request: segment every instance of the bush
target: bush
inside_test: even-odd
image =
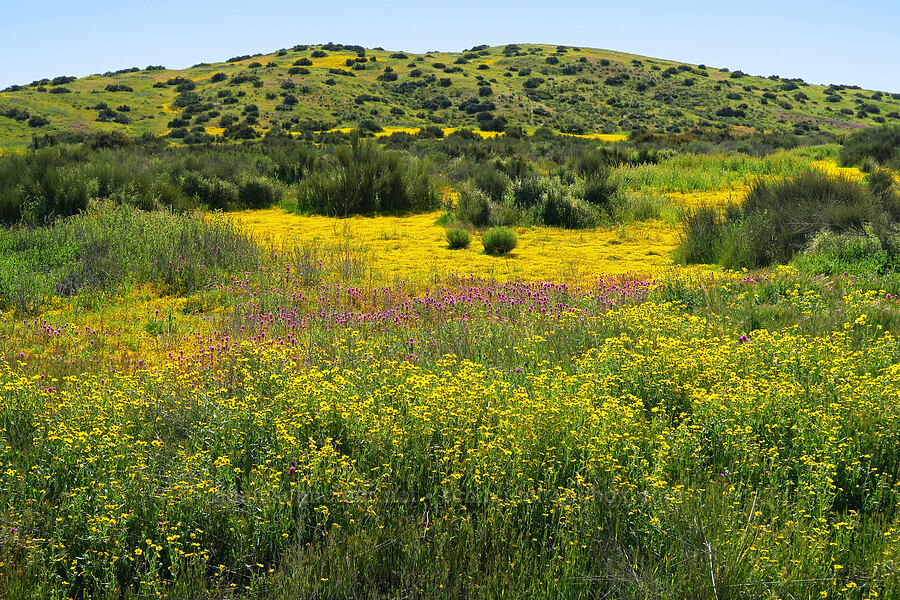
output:
[[[839,275],[846,272],[857,274],[868,274],[880,271],[897,271],[897,239],[894,235],[886,248],[881,239],[868,229],[862,233],[858,232],[839,234],[827,230],[819,233],[812,241],[808,249],[793,259],[792,264],[801,270],[816,275]]]
[[[490,215],[490,201],[488,196],[485,192],[471,184],[460,185],[457,191],[459,195],[455,212],[456,217],[460,222],[470,224],[476,227],[483,227],[489,225]]]
[[[253,242],[224,222],[205,219],[200,214],[176,215],[165,212],[145,213],[129,206],[101,203],[82,214],[56,222],[52,227],[0,229],[0,307],[13,306],[22,311],[32,311],[53,295],[69,296],[85,290],[114,290],[123,285],[158,284],[166,293],[185,294],[201,289],[218,276],[250,270],[258,264],[258,250]]]
[[[374,144],[358,140],[349,146],[338,147],[327,162],[323,161],[303,179],[298,188],[298,210],[336,216],[345,216],[353,214],[394,213],[407,211],[420,212],[437,208],[441,201],[432,180],[422,165],[396,152],[385,150]]]
[[[479,189],[487,194],[492,201],[496,203],[501,201],[506,193],[511,184],[510,178],[504,173],[490,166],[482,166],[475,171],[473,178],[474,183]]]
[[[54,147],[24,154],[11,154],[0,157],[0,223],[13,224],[22,221],[33,224],[42,224],[54,218],[76,214],[87,207],[89,194],[88,183],[80,174],[73,164],[77,159],[67,151],[60,151]]]
[[[854,164],[859,165],[867,158],[874,160],[877,164],[888,165],[896,169],[900,167],[900,125],[890,125],[878,127],[868,128],[853,134],[845,139],[841,154],[841,159],[844,164]]]
[[[238,184],[238,201],[243,207],[250,208],[267,208],[279,202],[281,198],[281,188],[274,182],[265,177],[251,176],[247,176]]]
[[[574,195],[572,187],[557,181],[551,181],[546,190],[540,212],[541,221],[546,225],[572,229],[592,226],[596,224],[596,216],[589,206],[585,206],[581,200]]]
[[[383,127],[375,121],[370,119],[366,119],[359,122],[357,129],[360,135],[369,135],[383,131]]]
[[[838,232],[864,230],[867,224],[881,224],[879,230],[886,241],[897,219],[899,201],[892,184],[885,185],[884,176],[879,174],[867,188],[851,180],[830,177],[818,171],[808,171],[790,179],[772,182],[761,182],[754,185],[741,207],[731,207],[721,218],[711,209],[698,210],[686,220],[685,235],[678,253],[685,262],[710,262],[715,260],[728,268],[756,268],[789,261],[794,255],[806,248],[814,237],[823,229]]]
[[[718,261],[720,248],[724,227],[719,211],[712,207],[704,206],[694,210],[685,217],[682,239],[676,251],[676,256],[680,262],[688,264],[712,264]]]
[[[582,187],[582,198],[592,206],[599,209],[608,210],[613,199],[617,192],[617,185],[609,180],[609,170],[602,171],[602,170],[594,173],[585,180]]]
[[[506,255],[517,246],[517,236],[513,231],[505,227],[497,227],[489,229],[485,232],[482,238],[482,242],[485,252],[490,255],[499,256]]]
[[[196,204],[205,206],[211,209],[226,210],[231,210],[235,208],[238,202],[238,187],[231,183],[216,177],[207,178],[197,171],[189,171],[182,176],[181,187],[186,197],[192,199]]]
[[[451,228],[446,231],[446,236],[448,243],[449,249],[461,249],[466,248],[470,245],[471,239],[469,232],[459,228]]]
[[[512,185],[512,198],[515,205],[523,209],[530,209],[539,205],[543,201],[547,186],[548,179],[539,177],[530,177],[518,180]]]

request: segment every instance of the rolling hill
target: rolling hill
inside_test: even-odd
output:
[[[613,133],[640,130],[674,133],[701,130],[777,131],[799,133],[844,131],[884,122],[900,122],[900,95],[860,89],[850,85],[815,86],[796,79],[752,76],[745,73],[589,48],[526,44],[495,47],[479,46],[460,53],[433,52],[417,54],[334,44],[300,45],[268,54],[237,56],[220,63],[200,64],[178,71],[153,65],[79,78],[59,76],[10,87],[0,92],[0,147],[24,146],[36,135],[119,130],[129,136],[169,136],[175,143],[257,138],[272,127],[295,133],[353,127],[374,132],[384,128],[463,127],[486,131],[502,131],[515,126],[531,131],[543,126],[571,134]]]

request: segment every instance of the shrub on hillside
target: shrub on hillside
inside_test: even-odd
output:
[[[487,254],[498,256],[506,255],[517,246],[517,236],[513,231],[505,227],[496,227],[487,230],[482,237],[482,242],[484,249]]]

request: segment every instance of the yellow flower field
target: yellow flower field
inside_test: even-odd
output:
[[[501,258],[484,255],[477,233],[469,249],[451,250],[447,248],[446,229],[436,224],[441,212],[396,217],[354,217],[343,219],[318,216],[298,216],[279,209],[231,213],[227,216],[255,237],[271,247],[294,246],[316,242],[329,246],[345,244],[362,248],[377,280],[390,281],[402,279],[439,278],[449,274],[474,275],[501,280],[569,280],[588,279],[605,274],[625,274],[646,275],[671,264],[670,254],[677,244],[678,230],[657,220],[613,229],[569,230],[550,228],[518,228],[519,245],[509,256]]]

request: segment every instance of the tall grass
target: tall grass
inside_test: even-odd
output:
[[[827,230],[839,233],[849,231],[863,232],[867,226],[872,227],[887,250],[890,245],[890,238],[900,219],[900,199],[888,175],[873,176],[867,186],[848,179],[831,177],[818,171],[806,171],[792,178],[775,181],[760,181],[754,184],[741,206],[728,206],[724,213],[711,208],[700,208],[687,217],[683,241],[676,253],[683,262],[716,262],[730,268],[757,268],[779,263],[783,264],[805,249],[820,231]]]
[[[809,164],[813,159],[835,156],[838,146],[818,146],[814,148],[802,148],[794,150],[777,152],[763,157],[754,157],[740,153],[722,154],[678,154],[654,164],[626,165],[613,170],[612,181],[624,189],[656,191],[710,191],[726,189],[744,185],[758,179],[784,178],[794,176],[809,168]]]
[[[440,206],[440,199],[436,185],[418,162],[397,152],[385,150],[369,142],[357,141],[350,145],[338,147],[330,157],[324,157],[298,187],[296,204],[288,206],[300,212],[322,214],[341,217],[356,214],[419,212],[436,209]]]
[[[124,286],[154,283],[165,293],[178,294],[189,293],[202,288],[217,276],[251,268],[258,262],[258,252],[251,240],[224,222],[212,221],[197,214],[174,214],[163,211],[147,213],[125,205],[98,203],[82,214],[57,221],[47,228],[22,227],[0,230],[0,304],[27,312],[39,306],[50,296],[67,296],[87,291],[112,291]]]

